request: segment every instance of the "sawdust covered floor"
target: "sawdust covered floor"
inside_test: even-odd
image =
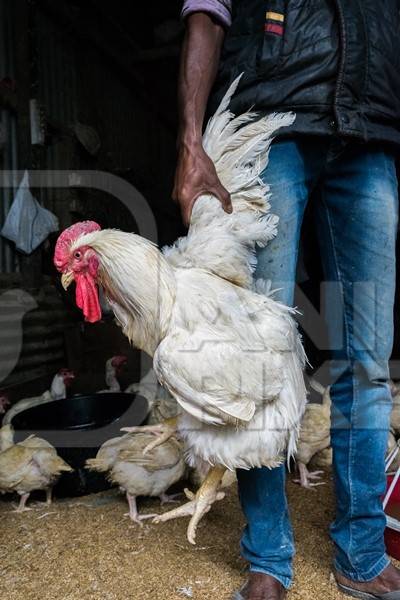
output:
[[[112,491],[82,498],[59,501],[50,507],[37,505],[31,512],[20,514],[13,513],[11,502],[0,501],[0,533],[1,539],[0,562],[0,597],[5,600],[120,600],[138,599],[166,600],[192,597],[197,600],[229,599],[232,591],[243,582],[245,565],[238,556],[239,539],[243,523],[234,485],[225,500],[216,504],[200,525],[196,547],[190,547],[185,538],[186,518],[160,525],[146,524],[142,529],[123,516],[127,508],[123,497]],[[330,577],[331,546],[328,537],[328,526],[333,513],[333,499],[330,485],[318,487],[315,492],[308,492],[289,482],[288,489],[297,547],[295,584],[287,600],[310,599],[338,600],[344,598],[337,590]],[[160,512],[159,502],[145,499],[140,505],[140,512]]]

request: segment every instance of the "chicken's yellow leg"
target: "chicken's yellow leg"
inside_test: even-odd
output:
[[[153,433],[157,436],[154,441],[147,445],[143,452],[144,455],[156,447],[164,443],[176,433],[178,417],[173,417],[166,420],[159,424],[143,426],[127,427],[120,429],[123,431],[130,433],[140,433],[144,432]]]
[[[172,519],[192,515],[187,531],[187,536],[188,540],[191,544],[195,544],[195,540],[197,527],[203,516],[208,512],[215,501],[221,500],[225,497],[225,493],[218,491],[221,481],[227,468],[220,466],[216,466],[211,468],[203,483],[195,495],[185,488],[185,494],[190,501],[180,507],[158,516],[154,520],[155,523],[165,522]]]

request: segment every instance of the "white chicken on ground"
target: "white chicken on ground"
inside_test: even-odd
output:
[[[390,424],[390,429],[388,437],[388,446],[386,456],[387,462],[393,451],[397,446],[399,442],[400,430],[400,387],[399,382],[390,381],[389,385],[392,397],[392,406]],[[395,473],[400,466],[400,451],[397,451],[393,456],[393,460],[390,460],[390,465],[387,464],[388,469],[388,473]]]
[[[118,378],[121,373],[122,369],[127,362],[127,357],[124,355],[116,355],[106,360],[105,371],[105,380],[107,388],[99,391],[96,393],[116,393],[121,392],[121,387]]]
[[[390,386],[392,398],[392,405],[391,420],[390,425],[392,431],[396,437],[400,436],[400,386],[399,382],[390,381]]]
[[[149,424],[159,423],[163,421],[177,416],[179,412],[179,406],[177,402],[169,392],[160,385],[153,369],[150,369],[142,379],[137,383],[130,384],[124,391],[128,393],[134,393],[140,395],[146,399],[148,403],[149,409],[147,420]]]
[[[332,467],[333,461],[333,450],[331,446],[322,450],[316,453],[311,460],[309,464],[311,468],[328,470]]]
[[[320,471],[309,472],[308,466],[314,456],[323,451],[329,449],[331,441],[330,437],[331,421],[331,408],[330,387],[324,387],[314,379],[310,379],[310,384],[313,389],[322,395],[322,403],[308,403],[301,424],[296,456],[297,467],[299,471],[300,479],[294,481],[307,489],[311,489],[316,486],[323,485],[323,482],[317,481],[324,472]]]
[[[18,414],[30,408],[58,400],[62,400],[66,398],[67,390],[75,376],[73,371],[65,368],[62,368],[54,377],[51,384],[50,390],[47,390],[39,396],[26,398],[19,401],[12,406],[5,414],[3,418],[2,424],[5,425],[11,424],[14,417]]]
[[[153,243],[136,235],[114,230],[103,230],[94,222],[77,223],[62,233],[57,242],[54,262],[62,277],[64,287],[75,281],[77,303],[90,323],[101,318],[98,290],[100,286],[125,334],[135,346],[153,356],[154,370],[160,382],[178,402],[181,411],[177,419],[144,428],[160,435],[147,450],[166,440],[177,431],[184,443],[187,462],[194,467],[200,460],[210,465],[210,471],[196,495],[188,493],[189,503],[156,518],[158,522],[189,515],[188,540],[194,544],[198,522],[223,492],[217,492],[224,472],[228,469],[276,466],[295,453],[299,428],[306,401],[306,392],[303,379],[304,353],[291,309],[252,290],[256,246],[264,246],[276,235],[278,218],[269,213],[268,188],[259,177],[268,164],[268,151],[275,131],[294,122],[293,114],[272,115],[260,119],[251,111],[236,118],[227,108],[238,83],[237,79],[230,87],[215,115],[208,123],[203,140],[205,150],[214,162],[219,178],[231,195],[233,214],[225,214],[218,200],[208,195],[201,196],[194,205],[188,235],[162,254]]]
[[[303,433],[301,428],[298,452],[305,455],[312,450],[315,441],[317,446],[326,446],[324,449],[318,450],[310,460],[307,466],[314,468],[328,470],[332,467],[333,459],[333,451],[328,438],[328,429],[330,426],[330,411],[328,410],[330,403],[329,388],[325,388],[319,384],[316,380],[310,380],[311,386],[323,396],[323,405],[308,404],[303,421],[307,421],[309,416],[308,413],[314,411],[316,405],[321,407],[315,412],[319,412],[319,416],[314,413],[308,429],[308,434]],[[386,456],[389,457],[392,452],[397,446],[396,438],[392,430],[388,436],[388,443]],[[400,453],[399,451],[391,463],[390,472],[395,472],[400,465]],[[307,468],[305,480],[309,485],[309,478],[318,478],[321,472],[317,471],[313,473],[309,473]],[[317,439],[321,437],[321,442],[314,440],[309,444],[306,443],[307,449],[301,448],[305,437],[315,438]],[[392,419],[393,423],[397,421],[397,407],[395,401],[393,410]],[[400,405],[400,395],[398,402]],[[321,417],[321,411],[323,416]]]
[[[135,434],[129,434],[109,440],[102,445],[95,458],[86,460],[86,468],[105,473],[110,481],[119,485],[120,489],[125,492],[129,506],[129,515],[133,522],[142,524],[142,520],[157,516],[155,514],[147,515],[139,515],[137,510],[136,497],[141,496],[159,497],[162,504],[175,501],[173,496],[169,496],[165,493],[172,485],[182,479],[186,469],[182,446],[173,436],[163,444],[144,454],[144,450],[155,437],[149,433],[139,433]]]
[[[388,443],[386,455],[386,469],[388,474],[392,474],[396,472],[400,467],[400,449],[397,449],[399,446],[399,442],[391,430],[388,437]],[[397,452],[394,452],[395,448]]]
[[[6,493],[17,492],[20,497],[20,502],[16,512],[23,512],[30,509],[25,506],[31,491],[46,490],[46,504],[51,504],[53,487],[63,472],[69,472],[73,470],[63,459],[59,457],[55,448],[45,440],[33,435],[14,445],[14,429],[8,424],[0,428],[0,493]]]

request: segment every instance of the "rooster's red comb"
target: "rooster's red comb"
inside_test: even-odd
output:
[[[69,258],[69,251],[71,244],[77,240],[81,236],[101,229],[100,225],[93,221],[81,221],[83,222],[78,222],[65,229],[60,235],[55,246],[54,259],[54,264],[59,271],[63,270]]]

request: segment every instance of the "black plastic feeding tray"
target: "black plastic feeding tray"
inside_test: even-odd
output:
[[[100,446],[110,438],[124,434],[119,431],[123,427],[143,424],[148,413],[148,404],[146,399],[140,395],[121,393],[100,393],[91,395],[74,397],[56,401],[30,408],[16,415],[12,421],[15,432],[15,442],[21,441],[29,435],[34,434],[45,439],[55,447],[62,458],[75,470],[71,473],[63,473],[54,489],[56,496],[77,496],[104,490],[110,487],[104,476],[84,468],[86,460],[95,456]]]

